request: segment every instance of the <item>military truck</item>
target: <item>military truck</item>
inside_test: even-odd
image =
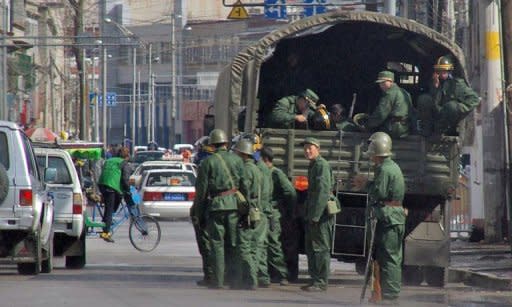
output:
[[[337,181],[336,191],[343,207],[342,212],[337,214],[332,256],[340,260],[356,262],[357,272],[364,271],[364,260],[368,253],[367,239],[368,211],[367,194],[363,191],[354,191],[350,182],[354,175],[365,172],[372,178],[372,169],[365,153],[369,132],[317,131],[306,129],[273,129],[265,127],[264,120],[279,98],[310,88],[320,95],[320,102],[328,107],[338,103],[354,113],[372,112],[381,93],[375,82],[378,72],[386,69],[395,72],[395,82],[410,93],[415,104],[419,95],[426,91],[432,79],[433,66],[437,57],[450,54],[455,64],[455,75],[467,80],[463,53],[457,45],[439,33],[412,20],[371,12],[335,11],[294,22],[272,32],[238,54],[220,74],[215,96],[215,127],[224,129],[233,134],[256,131],[262,135],[264,145],[271,146],[275,155],[274,164],[285,171],[303,197],[307,187],[307,162],[300,143],[306,136],[314,136],[321,141],[321,155],[329,161]],[[424,281],[433,286],[442,286],[446,281],[449,262],[449,249],[450,201],[454,193],[459,173],[460,128],[456,135],[436,140],[417,134],[393,140],[393,158],[400,166],[404,174],[407,188],[403,206],[408,209],[404,250],[404,283],[418,284]],[[241,112],[245,114],[245,118],[238,118]]]

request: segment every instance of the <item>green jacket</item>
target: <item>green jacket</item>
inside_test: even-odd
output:
[[[263,177],[261,172],[255,163],[253,159],[247,159],[244,163],[243,175],[242,180],[242,184],[240,190],[246,198],[252,207],[258,208],[263,213],[263,205],[261,201],[261,196],[263,192],[262,181],[263,183]]]
[[[409,134],[410,126],[410,118],[412,110],[412,101],[409,93],[395,84],[393,84],[387,91],[383,93],[375,110],[369,116],[367,123],[367,128],[372,131],[382,131],[388,133],[392,137],[403,137]]]
[[[389,157],[384,159],[383,163],[377,166],[374,172],[374,181],[370,183],[368,190],[368,195],[370,203],[374,206],[376,216],[379,222],[386,226],[405,224],[405,216],[401,207],[393,207],[382,204],[385,201],[403,201],[405,192],[405,184],[402,172],[399,166]]]
[[[443,105],[449,101],[456,101],[460,103],[459,110],[462,114],[466,114],[473,110],[479,103],[479,98],[477,94],[469,87],[463,79],[459,78],[450,78],[441,82],[441,85],[437,88],[431,87],[430,93],[433,98],[436,111],[440,112],[439,111],[442,105]]]
[[[295,95],[287,96],[279,99],[276,105],[270,114],[268,119],[266,122],[266,126],[270,128],[277,128],[286,129],[295,128],[295,116],[301,114],[298,110],[296,106],[296,100],[300,97]],[[306,118],[309,119],[314,115],[315,110],[310,106]]]
[[[256,164],[262,175],[262,179],[261,198],[261,203],[263,211],[268,214],[272,214],[272,204],[271,204],[273,189],[272,175],[270,170],[266,164],[260,160]]]
[[[234,194],[222,196],[219,193],[230,190],[233,188],[240,189],[242,183],[242,179],[244,168],[242,159],[236,155],[227,151],[226,149],[222,148],[201,162],[195,186],[196,194],[193,205],[195,209],[194,215],[200,219],[204,218],[206,212],[232,210],[237,210],[237,203]]]
[[[276,207],[280,205],[285,207],[283,211],[285,211],[291,214],[293,210],[296,203],[297,197],[296,191],[292,184],[282,170],[273,166],[271,170],[273,185],[272,206]]]
[[[106,186],[118,192],[118,193],[122,193],[121,184],[121,179],[122,173],[121,169],[122,165],[125,160],[119,157],[114,157],[106,160],[103,166],[102,172],[100,177],[98,181],[98,184]]]
[[[323,214],[327,214],[326,212],[327,202],[332,194],[332,190],[334,182],[331,167],[323,157],[319,156],[314,160],[310,161],[308,169],[308,192],[306,202],[306,213],[305,218],[306,222],[318,222]]]

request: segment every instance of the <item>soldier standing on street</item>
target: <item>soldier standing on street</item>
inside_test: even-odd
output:
[[[401,287],[403,243],[406,217],[406,213],[402,205],[405,191],[404,178],[399,166],[390,158],[392,145],[391,139],[385,132],[376,132],[370,136],[368,154],[371,160],[375,165],[373,182],[367,183],[368,178],[363,175],[357,175],[354,179],[353,184],[355,189],[360,190],[367,186],[368,190],[368,196],[377,219],[377,224],[375,234],[375,257],[377,264],[376,268],[380,272],[374,272],[374,276],[380,276],[379,282],[382,293],[373,292],[369,302],[379,303],[381,298],[386,303],[396,305]]]
[[[194,214],[201,228],[206,228],[210,238],[211,253],[209,259],[212,266],[212,277],[209,288],[224,288],[224,277],[226,272],[229,277],[231,272],[225,270],[225,258],[234,259],[239,218],[237,202],[235,195],[242,183],[242,177],[244,169],[243,162],[238,156],[227,151],[227,145],[228,141],[226,133],[220,129],[213,129],[209,136],[209,142],[217,151],[203,161],[199,170],[195,186],[196,194],[193,206],[195,207]]]
[[[409,93],[394,83],[394,74],[390,71],[380,71],[376,81],[382,91],[382,95],[375,110],[369,116],[366,126],[367,129],[371,131],[384,131],[395,138],[399,138],[407,136],[410,132],[411,129],[410,124],[412,108],[412,101]]]
[[[261,172],[255,164],[253,157],[253,144],[248,140],[242,139],[235,146],[234,151],[241,157],[244,162],[244,170],[242,178],[241,192],[246,198],[249,204],[249,213],[240,217],[238,236],[238,260],[239,262],[237,276],[241,281],[237,282],[235,286],[243,289],[254,290],[258,287],[258,262],[262,256],[263,248],[267,233],[267,220],[262,216],[262,207],[261,203],[262,185],[263,180]]]
[[[271,202],[272,206],[272,212],[269,218],[269,232],[268,236],[267,259],[269,273],[272,281],[278,282],[282,285],[288,285],[288,271],[283,252],[283,245],[281,239],[281,217],[287,218],[291,215],[288,212],[292,212],[296,202],[296,193],[291,183],[283,172],[279,169],[273,166],[273,150],[269,147],[264,147],[261,151],[261,157],[264,163],[270,170],[272,178],[273,190],[272,198]],[[287,211],[282,216],[280,210]],[[296,236],[295,232],[293,235]]]
[[[316,108],[316,104],[319,99],[318,95],[310,89],[307,89],[298,95],[287,96],[279,99],[276,105],[270,114],[268,119],[266,119],[265,127],[286,129],[295,128],[299,128],[306,129],[308,121],[314,113]]]
[[[318,140],[308,136],[303,143],[305,155],[310,162],[308,169],[308,193],[306,201],[305,230],[305,244],[308,261],[308,270],[312,280],[309,285],[302,287],[304,291],[316,292],[325,291],[328,286],[328,281],[330,269],[330,250],[332,239],[332,230],[335,218],[327,213],[327,202],[332,194],[334,182],[330,166],[326,160],[320,156],[320,144]]]
[[[418,97],[418,112],[419,116],[422,121],[422,134],[428,136],[430,135],[433,129],[434,134],[438,135],[447,133],[451,135],[456,133],[455,129],[458,123],[472,111],[479,103],[479,97],[467,84],[464,79],[453,77],[454,66],[452,60],[449,56],[442,56],[436,60],[434,67],[433,80],[428,94],[423,94]]]

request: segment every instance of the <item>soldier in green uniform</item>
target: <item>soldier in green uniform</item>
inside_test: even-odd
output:
[[[261,154],[262,161],[271,172],[273,188],[272,198],[271,202],[272,206],[272,212],[269,218],[269,227],[267,255],[267,260],[269,272],[272,281],[278,282],[282,285],[288,285],[288,271],[283,252],[283,241],[286,242],[286,239],[282,238],[281,225],[281,218],[289,218],[294,208],[296,201],[296,192],[291,183],[286,176],[283,171],[273,166],[273,150],[269,147],[263,147]],[[286,235],[297,237],[296,233]],[[280,211],[286,211],[282,215]]]
[[[400,168],[391,158],[392,140],[386,133],[376,132],[369,139],[368,155],[374,164],[374,182],[367,182],[367,176],[359,175],[354,178],[354,187],[359,190],[366,186],[368,190],[368,196],[377,220],[377,225],[375,233],[375,257],[380,273],[380,284],[382,291],[382,295],[376,294],[372,295],[371,302],[378,303],[380,298],[391,304],[396,303],[401,289],[402,267],[403,243],[406,217],[406,213],[402,205],[405,191],[405,182]]]
[[[422,134],[429,136],[433,130],[434,134],[456,134],[455,129],[458,123],[463,119],[478,105],[480,100],[478,96],[467,84],[464,79],[453,77],[454,66],[452,60],[449,56],[441,56],[435,63],[434,68],[433,81],[429,90],[429,93],[418,96],[418,114],[422,124]]]
[[[318,140],[308,136],[303,143],[305,155],[310,162],[308,169],[308,193],[305,206],[306,207],[305,222],[305,245],[308,262],[308,270],[312,280],[309,285],[302,287],[304,291],[316,292],[325,291],[328,286],[328,280],[330,269],[330,250],[332,239],[332,229],[334,221],[334,217],[329,215],[327,211],[327,203],[332,194],[334,182],[330,165],[324,158],[320,156],[320,144]]]
[[[227,145],[228,141],[226,133],[220,129],[213,129],[209,136],[209,142],[217,151],[203,161],[199,169],[195,187],[197,192],[194,201],[194,214],[201,228],[205,227],[210,237],[209,241],[211,250],[209,257],[212,267],[212,273],[209,288],[224,288],[225,264],[225,258],[234,259],[237,235],[237,228],[239,217],[235,193],[241,188],[244,169],[243,162],[238,156],[227,151]]]
[[[412,107],[412,101],[409,93],[394,83],[394,74],[390,71],[380,71],[376,81],[382,91],[382,95],[375,110],[370,114],[366,126],[366,128],[371,131],[384,131],[394,138],[399,138],[407,136],[410,132],[411,127],[410,126]]]
[[[268,119],[265,120],[265,126],[271,128],[278,128],[285,129],[296,128],[305,129],[307,128],[308,120],[314,114],[319,97],[315,92],[310,89],[307,89],[298,95],[287,96],[278,100],[276,105],[270,114]]]
[[[241,216],[240,220],[237,243],[238,249],[237,277],[242,280],[237,280],[236,287],[244,289],[253,290],[258,287],[258,263],[261,258],[266,238],[267,222],[265,218],[261,216],[263,210],[261,202],[261,198],[263,187],[262,183],[263,179],[261,172],[256,165],[253,159],[253,144],[248,140],[242,139],[235,146],[234,151],[241,157],[244,162],[244,167],[242,179],[241,191],[245,196],[249,204],[250,208],[249,214]]]
[[[335,104],[331,106],[329,116],[331,120],[335,130],[338,130],[350,132],[357,132],[361,130],[347,117],[346,110],[341,104]]]

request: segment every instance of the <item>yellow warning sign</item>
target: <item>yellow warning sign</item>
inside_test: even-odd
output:
[[[234,5],[232,9],[227,18],[230,19],[246,19],[250,16],[249,15],[247,11],[240,0],[238,0]]]

